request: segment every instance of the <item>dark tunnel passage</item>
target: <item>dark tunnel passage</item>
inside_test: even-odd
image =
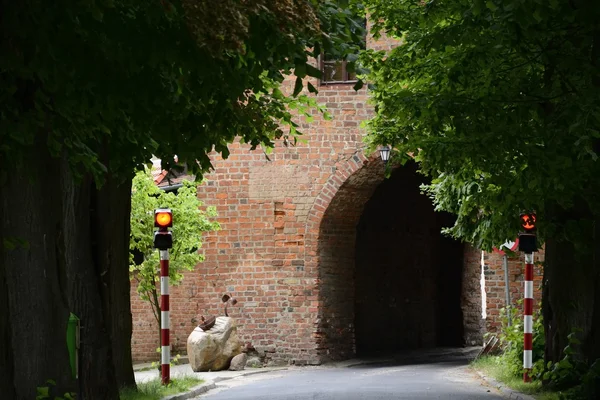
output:
[[[440,234],[441,229],[454,223],[450,214],[435,212],[431,199],[420,193],[420,186],[426,179],[417,172],[416,164],[411,162],[395,170],[389,178],[379,185],[365,207],[357,227],[355,251],[355,342],[357,355],[441,346],[463,346],[463,321],[461,305],[462,272],[464,248],[462,244]]]

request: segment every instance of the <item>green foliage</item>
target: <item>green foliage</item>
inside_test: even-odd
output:
[[[594,399],[600,397],[600,359],[595,360],[593,363],[589,364],[587,359],[581,353],[581,342],[575,337],[579,334],[579,330],[575,330],[568,335],[569,343],[564,350],[564,358],[555,363],[548,362],[547,371],[543,374],[544,379],[549,381],[549,386],[556,390],[563,390],[560,394],[560,400],[581,400]]]
[[[521,393],[534,395],[536,399],[543,400],[559,400],[558,394],[547,390],[538,379],[528,384],[523,381],[522,374],[519,376],[514,375],[512,369],[506,362],[503,356],[484,356],[472,362],[471,367],[482,372],[486,375]]]
[[[538,232],[541,238],[548,237],[561,228],[570,239],[583,229],[580,225],[572,232],[551,218],[548,207],[570,208],[580,196],[593,213],[600,214],[600,199],[596,194],[600,189],[600,166],[597,153],[600,149],[600,82],[597,65],[600,60],[600,8],[586,0],[564,1],[481,0],[465,1],[364,0],[363,4],[370,12],[375,34],[383,32],[400,40],[402,44],[387,53],[367,49],[359,60],[366,70],[377,115],[368,124],[370,146],[392,144],[399,154],[413,153],[423,172],[432,177],[432,184],[426,188],[437,208],[457,214],[457,223],[446,232],[486,250],[516,236],[519,228],[517,215],[524,210],[536,210],[538,214]]]
[[[600,359],[596,359],[591,365],[588,370],[581,379],[581,384],[575,393],[580,396],[581,399],[585,399],[600,398]]]
[[[299,134],[288,105],[315,106],[305,98],[285,95],[280,88],[286,74],[296,73],[297,77],[320,76],[320,71],[312,66],[313,58],[322,51],[344,55],[357,50],[348,44],[357,33],[349,12],[330,0],[290,1],[222,1],[217,8],[212,3],[193,0],[71,2],[60,0],[42,7],[16,2],[3,2],[0,38],[3,55],[0,59],[0,157],[1,163],[26,165],[21,151],[40,139],[53,155],[65,155],[77,175],[92,173],[100,185],[107,172],[128,180],[134,167],[139,167],[154,154],[167,161],[176,153],[198,178],[211,165],[207,154],[214,150],[227,157],[229,144],[238,136],[253,147],[273,147],[289,126],[291,135]]]
[[[590,367],[587,360],[582,354],[580,341],[577,337],[581,330],[575,329],[568,336],[568,344],[563,351],[564,357],[559,361],[555,363],[544,361],[544,352],[545,338],[543,320],[538,311],[533,319],[533,366],[531,376],[538,386],[543,382],[547,383],[546,388],[556,392],[559,398],[573,400],[594,398],[599,389],[598,384],[600,376],[600,360],[596,360]],[[497,366],[493,368],[495,373],[501,376],[503,380],[514,382],[514,379],[521,379],[523,375],[523,323],[521,319],[515,318],[518,313],[515,308],[501,309],[501,328],[498,335],[501,342],[503,353],[493,359]],[[509,315],[512,322],[511,326],[508,325]]]
[[[577,336],[581,330],[576,329],[568,335],[568,344],[563,351],[564,355],[562,359],[554,363],[549,361],[546,366],[546,370],[543,374],[543,379],[550,382],[551,385],[558,388],[568,388],[577,385],[581,382],[581,378],[585,375],[588,370],[587,360],[581,356],[581,343]]]
[[[30,245],[28,241],[15,237],[8,236],[8,237],[3,238],[3,245],[5,249],[10,251],[13,250],[20,248],[25,249],[29,249]]]
[[[177,285],[183,280],[183,272],[193,270],[196,265],[204,260],[203,254],[199,252],[202,242],[203,233],[218,230],[219,226],[218,222],[210,220],[216,216],[216,211],[214,207],[207,207],[206,211],[199,210],[203,203],[197,198],[197,187],[195,182],[183,181],[183,186],[178,190],[177,194],[163,191],[156,186],[148,170],[137,173],[133,180],[131,213],[130,272],[138,284],[137,290],[143,300],[150,302],[156,319],[160,323],[160,312],[158,279],[159,265],[159,251],[153,248],[154,218],[154,210],[158,208],[171,208],[173,215],[173,247],[170,251],[170,260],[169,271],[170,285]],[[133,252],[139,252],[144,256],[144,260],[138,266],[134,261]]]
[[[120,391],[120,400],[159,400],[167,396],[187,391],[203,382],[202,380],[191,376],[182,376],[171,380],[171,381],[167,386],[162,385],[160,380],[156,379],[138,384],[137,386],[137,390],[131,389],[125,389]]]
[[[46,386],[36,387],[36,396],[35,400],[73,400],[77,397],[75,393],[66,393],[61,396],[53,395],[53,389],[56,385],[56,381],[51,379],[46,380]]]
[[[517,308],[513,307],[502,308],[500,312],[501,327],[498,335],[503,351],[501,358],[506,369],[512,376],[519,377],[523,377],[523,369],[524,331],[523,320]],[[544,351],[545,341],[543,320],[541,315],[541,311],[537,311],[533,317],[533,335],[532,342],[533,348],[532,355],[534,362],[534,366],[533,370],[534,374],[544,365]],[[507,324],[510,317],[511,325]],[[521,299],[518,304],[522,303]]]

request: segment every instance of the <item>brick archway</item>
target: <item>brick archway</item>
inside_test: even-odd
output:
[[[375,153],[369,158],[363,154],[358,154],[344,164],[336,166],[336,173],[328,180],[309,213],[306,230],[305,264],[308,272],[315,280],[315,288],[318,294],[315,319],[313,323],[313,338],[317,356],[320,362],[351,358],[357,354],[357,329],[354,323],[359,323],[356,306],[357,284],[357,228],[363,217],[366,207],[383,186],[384,176],[383,164]],[[428,284],[436,294],[436,303],[430,311],[437,313],[435,320],[425,322],[439,331],[419,334],[415,347],[426,347],[445,344],[439,341],[440,321],[448,327],[454,324],[461,325],[456,331],[459,336],[454,345],[466,343],[468,338],[480,334],[480,308],[474,306],[479,295],[473,290],[479,269],[478,264],[472,260],[473,249],[458,244],[454,256],[454,290],[451,296],[456,313],[449,321],[436,320],[445,313],[443,308],[444,298],[449,293],[434,288],[444,286],[437,283],[447,280],[444,261],[430,261],[437,264]],[[421,209],[426,209],[431,223],[426,229],[429,235],[439,237],[440,228],[439,217],[433,216],[433,206],[425,204],[428,199],[418,194],[418,184],[408,175],[416,173],[409,171],[405,178],[422,203]],[[447,249],[448,243],[440,245],[440,239],[433,238],[434,243],[442,249]],[[402,167],[395,170],[395,174],[407,168]]]
[[[384,180],[384,166],[377,153],[367,157],[362,153],[358,153],[345,163],[336,166],[336,173],[330,178],[317,198],[309,214],[306,231],[305,265],[317,279],[316,286],[319,293],[317,319],[314,326],[318,358],[322,361],[349,358],[354,354],[354,284],[352,275],[354,271],[354,249],[356,234],[356,226],[362,214],[363,208],[377,187]]]

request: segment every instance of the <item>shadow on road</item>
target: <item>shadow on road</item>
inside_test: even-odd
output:
[[[463,366],[475,359],[480,350],[480,347],[467,347],[465,348],[440,348],[411,350],[390,355],[378,354],[371,354],[356,359],[356,363],[347,366],[353,368],[359,369],[364,368],[370,368],[413,365],[434,364],[438,364],[442,363],[448,366]]]

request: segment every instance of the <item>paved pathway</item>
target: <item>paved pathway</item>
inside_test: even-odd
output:
[[[337,369],[323,369],[284,371],[256,377],[250,381],[237,383],[225,381],[221,384],[217,383],[217,389],[197,398],[199,400],[253,400],[266,399],[289,400],[352,400],[366,399],[379,400],[404,399],[502,399],[501,395],[496,391],[483,384],[481,380],[470,371],[464,368],[464,364],[440,362],[429,364],[397,366],[367,366]]]
[[[352,360],[341,363],[315,367],[294,367],[279,369],[250,369],[243,371],[228,371],[204,373],[193,373],[188,365],[173,366],[173,376],[184,375],[193,375],[216,382],[217,388],[196,398],[196,400],[310,400],[352,400],[367,399],[380,400],[403,399],[441,399],[456,400],[503,399],[502,395],[495,389],[488,386],[472,371],[467,367],[469,357],[474,353],[468,349],[448,349],[414,353],[393,357],[364,360]],[[138,382],[157,377],[157,371],[135,372]]]

